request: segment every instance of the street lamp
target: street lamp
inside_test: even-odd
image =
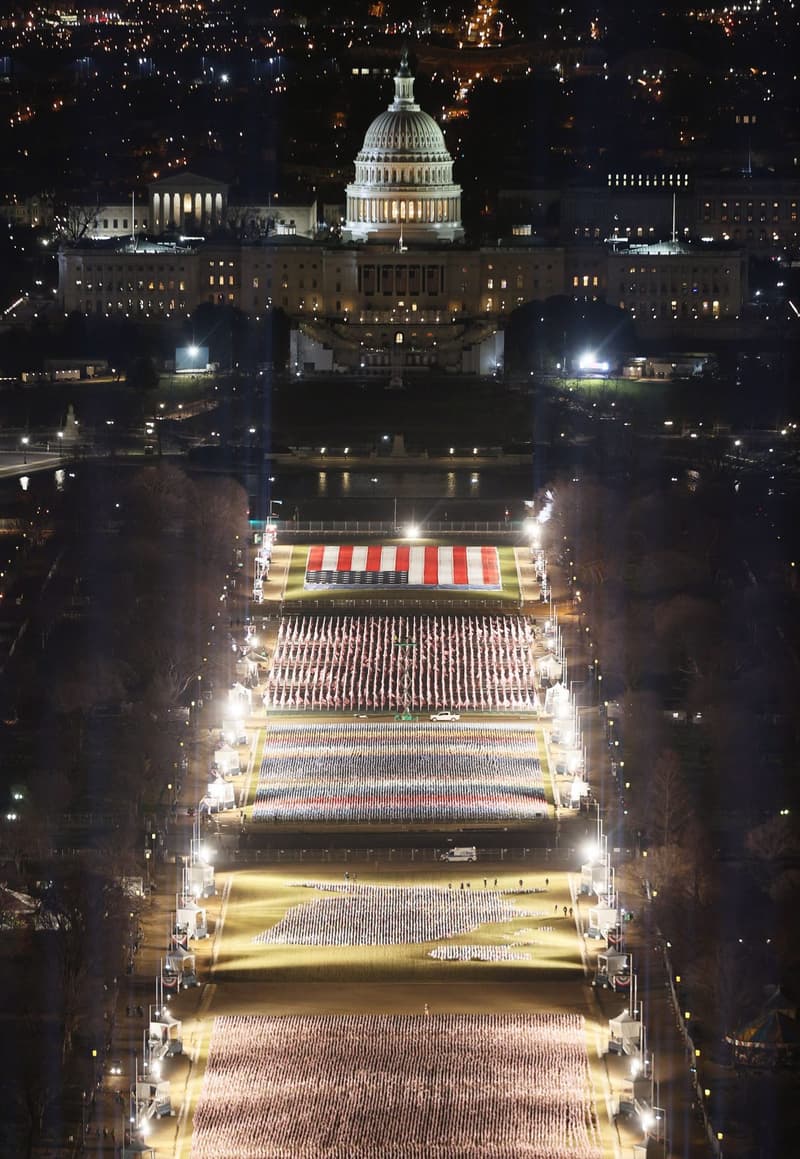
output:
[[[23,464],[26,465],[27,463],[27,450],[29,443],[29,436],[25,435],[20,439],[23,449]]]

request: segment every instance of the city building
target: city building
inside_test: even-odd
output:
[[[685,174],[657,181],[624,175],[609,185],[594,203],[583,192],[566,194],[560,206],[570,219],[551,228],[557,199],[552,191],[539,191],[532,201],[538,223],[521,224],[495,245],[467,246],[461,219],[461,187],[453,181],[453,162],[438,124],[414,101],[414,81],[405,56],[394,78],[394,101],[370,123],[355,162],[355,180],[347,186],[345,216],[340,232],[316,221],[317,205],[303,207],[231,206],[226,185],[187,171],[150,183],[146,237],[62,247],[59,255],[60,299],[65,311],[164,319],[188,315],[202,302],[235,307],[256,318],[278,307],[292,320],[291,360],[294,373],[333,371],[388,374],[392,380],[428,368],[491,375],[503,365],[503,330],[509,314],[519,306],[561,295],[605,301],[629,311],[642,331],[668,325],[670,333],[738,315],[747,283],[742,252],[699,244],[655,242],[671,225],[674,236],[684,238],[693,230],[676,211],[695,204]],[[629,204],[623,221],[613,212],[617,198]],[[127,218],[102,215],[110,230]],[[654,244],[632,245],[639,238]]]
[[[709,246],[697,247],[678,242],[662,242],[653,244],[624,246],[607,255],[607,301],[630,313],[636,322],[685,322],[706,319],[731,319],[738,315],[743,300],[747,277],[746,264],[741,252]]]

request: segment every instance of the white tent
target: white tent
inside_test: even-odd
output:
[[[641,1036],[641,1020],[630,1013],[628,1009],[624,1009],[617,1017],[609,1020],[609,1035],[611,1040],[621,1045],[624,1053],[630,1053],[626,1048],[631,1043],[638,1043]]]
[[[216,811],[233,808],[235,807],[235,797],[233,785],[221,779],[216,779],[208,784],[206,797],[213,803],[211,811]]]
[[[148,1025],[148,1040],[149,1054],[151,1061],[161,1059],[168,1055],[177,1055],[182,1053],[183,1046],[182,1039],[182,1024],[180,1020],[174,1019],[173,1020],[165,1010],[158,1018],[151,1018]]]
[[[136,1100],[139,1119],[161,1118],[172,1114],[171,1104],[170,1083],[166,1081],[153,1081],[138,1079],[136,1085]]]
[[[176,909],[176,926],[187,929],[189,938],[202,939],[208,937],[206,910],[192,901],[186,901]]]
[[[238,775],[241,769],[240,759],[238,750],[227,744],[214,751],[214,763],[223,775]]]
[[[619,910],[615,907],[610,907],[599,905],[590,908],[587,931],[587,938],[606,938],[609,929],[619,924]]]
[[[195,864],[184,868],[184,892],[196,898],[201,897],[205,898],[214,896],[216,892],[215,879],[215,873],[213,865],[203,864]]]
[[[589,789],[588,783],[579,776],[575,776],[571,784],[570,793],[570,803],[571,807],[576,808],[580,806],[580,801],[588,795]]]
[[[580,890],[581,894],[595,894],[599,896],[607,892],[608,885],[607,868],[605,861],[585,863],[581,868],[581,881]]]

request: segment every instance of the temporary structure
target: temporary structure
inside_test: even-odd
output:
[[[625,1054],[638,1054],[641,1037],[642,1025],[641,1019],[632,1014],[626,1008],[615,1018],[609,1020],[609,1048],[615,1052]]]
[[[796,1066],[800,1060],[800,1027],[795,1019],[778,1009],[764,1009],[754,1019],[726,1037],[726,1041],[732,1046],[734,1060],[738,1065],[757,1068],[783,1066]]]

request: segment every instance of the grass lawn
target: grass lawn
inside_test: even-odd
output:
[[[294,545],[291,550],[291,557],[287,571],[284,593],[284,601],[294,603],[312,602],[315,608],[322,602],[334,609],[341,604],[349,611],[362,602],[367,610],[375,600],[406,607],[412,600],[415,607],[434,614],[442,611],[442,605],[449,601],[469,609],[469,604],[478,604],[484,612],[488,605],[497,604],[497,611],[507,610],[504,606],[510,601],[519,602],[520,590],[514,547],[497,547],[502,587],[498,591],[412,588],[403,589],[374,587],[367,589],[309,590],[303,587],[310,545]],[[434,546],[447,546],[444,540],[425,539],[414,542]],[[406,544],[405,540],[382,539],[368,542],[379,542],[387,545]]]
[[[575,923],[563,915],[563,907],[572,905],[567,874],[548,871],[549,885],[545,886],[545,873],[489,862],[478,865],[447,865],[400,871],[379,866],[358,872],[358,885],[408,886],[435,886],[447,892],[449,882],[457,892],[463,879],[474,890],[482,890],[485,875],[490,891],[496,878],[507,902],[526,912],[502,922],[491,923],[458,935],[424,943],[393,945],[266,945],[253,942],[256,937],[277,924],[291,907],[306,905],[315,899],[332,896],[309,888],[304,882],[343,884],[343,869],[325,864],[304,863],[287,868],[263,867],[238,871],[231,877],[231,889],[214,974],[217,985],[227,981],[380,982],[530,982],[534,975],[539,981],[576,980],[582,969]],[[430,958],[429,950],[446,945],[502,947],[531,956],[525,960],[479,961],[449,961]],[[541,889],[541,893],[516,893],[521,875],[526,890]],[[552,912],[558,904],[559,917]]]

